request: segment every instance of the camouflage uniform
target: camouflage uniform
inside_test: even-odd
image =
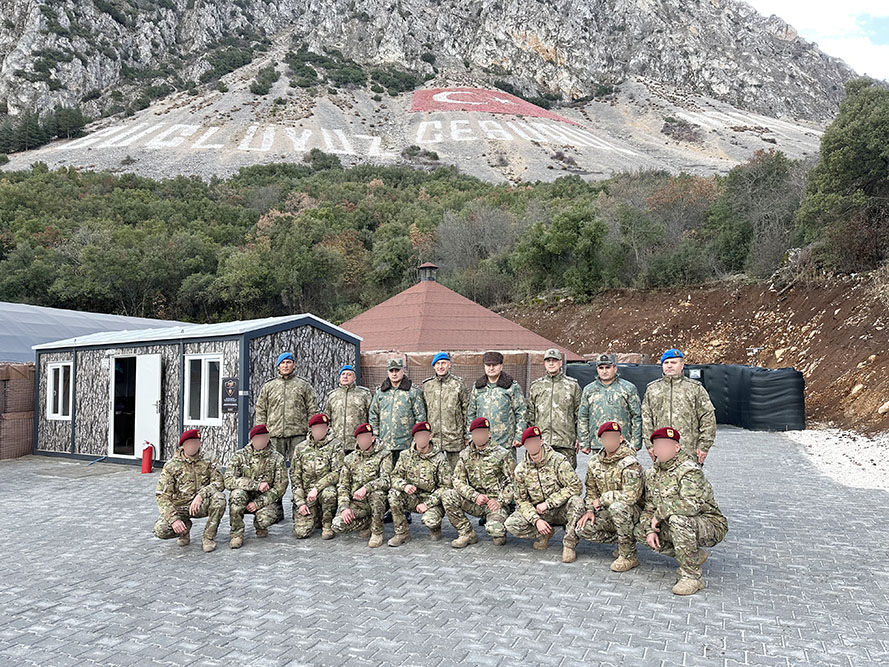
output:
[[[407,533],[409,528],[405,515],[406,511],[415,512],[418,504],[425,503],[428,509],[422,515],[422,523],[432,531],[440,530],[444,512],[442,504],[442,493],[451,486],[451,471],[444,454],[435,443],[430,443],[430,450],[425,455],[418,452],[414,442],[399,458],[393,469],[388,497],[396,535]],[[409,483],[417,488],[415,494],[407,494],[403,489]]]
[[[635,554],[635,543],[634,530],[639,520],[643,491],[643,469],[636,458],[635,449],[623,443],[610,457],[604,449],[590,460],[586,475],[585,511],[594,513],[594,521],[585,523],[583,527],[577,529],[578,538],[605,543],[618,542],[618,555],[630,558]],[[600,510],[594,510],[594,503],[598,499]]]
[[[479,377],[470,394],[465,426],[467,435],[472,421],[477,417],[487,417],[491,424],[491,440],[509,451],[515,461],[516,455],[513,442],[521,439],[521,435],[526,425],[526,405],[520,385],[509,374],[501,373],[496,384],[491,384],[486,376]]]
[[[462,379],[449,373],[443,376],[435,375],[424,380],[422,389],[426,406],[427,419],[432,428],[433,439],[443,449],[452,471],[458,463],[460,452],[466,447],[465,424],[469,398],[469,393]]]
[[[472,526],[466,516],[467,512],[473,516],[486,518],[485,530],[493,538],[506,536],[506,529],[504,523],[510,511],[513,500],[512,480],[515,468],[515,462],[506,450],[489,441],[488,445],[482,449],[478,449],[472,444],[461,452],[453,476],[453,488],[445,491],[442,498],[444,508],[450,522],[460,535],[467,535],[473,532]],[[485,505],[478,505],[475,501],[480,493],[498,501],[500,508],[493,512]]]
[[[350,452],[355,449],[354,431],[357,426],[368,421],[368,413],[372,398],[370,389],[354,384],[347,386],[339,386],[327,395],[323,411],[330,417],[330,429],[343,444],[346,452]]]
[[[566,458],[545,444],[542,460],[536,464],[526,455],[514,470],[514,491],[517,508],[505,521],[506,529],[516,538],[539,539],[541,535],[534,524],[542,518],[552,526],[565,526],[564,544],[576,547],[577,541],[575,530],[576,519],[582,512],[583,502],[581,496],[583,484]],[[537,514],[536,505],[545,502],[550,507],[542,514]]]
[[[685,377],[673,378],[665,376],[648,384],[642,404],[643,431],[647,437],[657,429],[663,427],[672,427],[681,433],[681,453],[697,462],[696,450],[709,451],[715,439],[716,429],[715,409],[704,387],[700,382]],[[650,441],[646,446],[651,449]]]
[[[288,461],[292,459],[294,447],[305,438],[308,428],[308,418],[319,411],[314,390],[306,380],[292,374],[285,377],[279,372],[277,378],[265,383],[261,389],[255,405],[254,424],[266,424],[269,432],[271,445]]]
[[[636,540],[645,542],[647,534],[651,532],[650,523],[653,516],[660,520],[658,537],[661,545],[659,552],[676,558],[679,563],[681,577],[698,580],[702,578],[702,570],[698,556],[699,546],[713,546],[723,540],[728,529],[727,520],[717,506],[711,486],[705,477],[701,468],[692,461],[678,456],[665,463],[657,463],[645,473],[645,502],[639,522],[636,527]]]
[[[340,533],[369,528],[374,535],[382,535],[384,531],[383,519],[392,471],[392,457],[390,452],[382,447],[378,442],[370,449],[364,452],[358,448],[346,456],[340,474],[338,485],[338,504],[336,516],[332,524],[333,530]],[[341,513],[346,509],[351,509],[356,519],[350,524],[346,524],[342,519]],[[358,501],[353,498],[354,493],[364,485],[368,490],[364,500]]]
[[[388,378],[383,382],[374,395],[369,410],[369,422],[384,447],[395,453],[392,459],[397,460],[400,452],[408,448],[411,443],[411,430],[416,423],[426,420],[426,409],[421,390],[414,386],[411,380],[405,376],[395,389]]]
[[[229,462],[225,474],[225,486],[229,491],[229,511],[231,531],[231,537],[244,537],[244,517],[247,505],[253,501],[257,507],[254,517],[254,527],[258,529],[266,529],[281,518],[278,513],[278,502],[283,496],[288,486],[286,464],[282,455],[269,447],[258,451],[254,449],[252,443],[248,443],[245,447],[237,451]],[[259,492],[259,485],[263,482],[269,483],[270,488],[265,492]]]
[[[595,435],[599,426],[611,420],[619,423],[629,445],[637,451],[641,449],[643,436],[641,404],[638,391],[633,383],[617,376],[611,384],[606,385],[597,377],[584,388],[581,399],[578,417],[578,431],[580,443],[583,448],[601,449],[601,445]],[[646,431],[646,435],[650,435],[651,431]]]
[[[154,527],[154,534],[161,539],[170,539],[178,536],[171,526],[177,520],[183,521],[190,532],[193,518],[209,517],[203,533],[204,540],[214,540],[226,506],[224,480],[216,461],[203,458],[200,451],[192,459],[186,456],[184,451],[180,446],[172,459],[164,465],[156,486],[156,500],[161,514]],[[190,516],[189,506],[197,495],[201,495],[202,503],[196,515]]]
[[[527,422],[540,428],[544,441],[568,459],[574,469],[577,464],[576,448],[578,413],[581,397],[581,392],[578,382],[561,371],[554,375],[547,374],[537,379],[530,385],[528,397]]]
[[[337,496],[337,486],[344,459],[344,452],[341,442],[329,431],[324,440],[316,441],[310,435],[294,449],[294,454],[290,468],[290,479],[293,501],[293,535],[298,538],[306,538],[311,536],[318,518],[320,504],[321,523],[323,527],[330,528],[336,510]],[[319,492],[314,502],[308,502],[306,496],[313,487]],[[299,513],[298,508],[305,503],[310,511],[306,517]]]

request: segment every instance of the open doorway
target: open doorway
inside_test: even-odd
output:
[[[118,456],[135,456],[136,385],[136,357],[115,357],[113,361],[113,401],[111,454]]]

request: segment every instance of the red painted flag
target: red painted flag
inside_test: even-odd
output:
[[[515,96],[498,90],[490,90],[471,88],[449,88],[445,89],[424,89],[414,91],[411,111],[472,111],[501,114],[507,114],[545,118],[576,125],[580,124]]]

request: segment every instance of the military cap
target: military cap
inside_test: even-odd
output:
[[[602,424],[599,428],[597,434],[598,437],[601,437],[605,432],[612,431],[620,433],[622,432],[621,428],[618,422],[613,421],[609,421]]]
[[[678,443],[680,440],[680,435],[679,431],[671,427],[663,427],[656,430],[651,434],[650,439],[652,442],[656,439],[661,438],[671,439]]]
[[[317,413],[310,418],[308,422],[309,427],[319,424],[329,424],[329,418],[326,414],[322,413]]]

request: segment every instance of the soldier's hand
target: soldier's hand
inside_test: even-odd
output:
[[[187,532],[187,527],[185,523],[181,520],[175,520],[171,526],[175,533],[180,534]]]
[[[656,458],[652,448],[648,448],[647,451],[651,458],[652,462],[656,462]]]
[[[252,501],[247,504],[246,509],[248,511],[252,513],[256,512],[258,508],[255,501]]]
[[[590,511],[586,511],[577,521],[577,526],[581,528],[588,522],[593,525],[595,518],[594,512]]]
[[[200,510],[203,500],[200,494],[197,494],[191,503],[189,509],[190,515],[195,516]]]
[[[590,454],[591,450],[591,447],[583,447],[580,451],[584,453],[585,454]]]
[[[575,450],[575,454],[576,453],[580,451],[580,445],[579,440],[575,440],[574,446]]]
[[[707,457],[708,453],[709,452],[699,449],[697,449],[696,451],[698,463],[702,465]]]
[[[514,448],[518,448],[522,446],[520,441],[518,440],[514,440],[513,442],[513,446]]]
[[[261,493],[265,493],[266,492],[270,489],[270,485],[266,482],[261,482],[259,485],[258,489]]]
[[[415,486],[411,484],[407,484],[404,488],[404,492],[410,495],[414,494],[417,490]]]
[[[487,495],[483,494],[478,494],[478,495],[475,500],[475,503],[480,506],[486,505],[488,503],[489,499]]]
[[[499,510],[500,506],[499,502],[495,499],[489,498],[486,504],[490,511],[495,512]]]
[[[318,490],[315,488],[313,488],[308,492],[307,497],[307,501],[310,502],[314,502],[317,498],[318,494]]]
[[[550,535],[553,533],[553,529],[550,524],[542,519],[538,519],[535,524],[536,528],[538,532],[544,535]]]
[[[660,551],[660,542],[657,533],[649,533],[646,537],[646,542],[652,549]]]
[[[347,524],[351,524],[355,519],[354,512],[350,509],[344,509],[341,514],[343,521]]]
[[[425,503],[421,503],[417,505],[416,509],[418,513],[425,513],[428,509],[427,505]]]
[[[593,501],[593,507],[595,511],[600,511],[601,507],[601,504],[599,499],[598,498]]]
[[[652,516],[650,523],[650,525],[651,529],[657,532],[659,532],[659,521],[656,517]]]
[[[353,495],[353,499],[360,501],[364,499],[367,493],[367,489],[366,486],[361,486]]]
[[[310,514],[310,510],[306,504],[301,504],[298,509],[298,513],[304,516],[306,516]]]
[[[546,512],[549,508],[547,504],[548,503],[543,502],[538,504],[537,504],[535,508],[538,514],[542,514]]]

